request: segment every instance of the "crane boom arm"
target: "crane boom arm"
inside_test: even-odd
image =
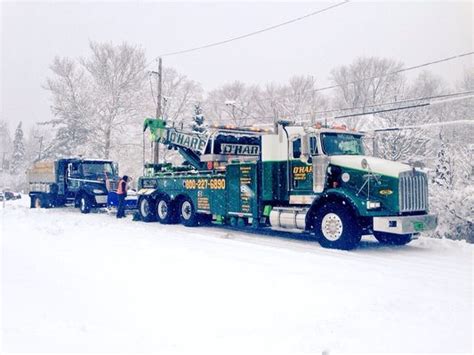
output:
[[[181,156],[198,170],[203,166],[199,156],[205,152],[209,139],[209,133],[200,134],[183,130],[179,130],[174,127],[167,127],[166,121],[161,119],[153,119],[149,118],[144,120],[144,126],[143,131],[150,130],[151,138],[153,141],[158,142],[172,148],[177,149]]]

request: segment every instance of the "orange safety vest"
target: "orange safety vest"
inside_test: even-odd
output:
[[[120,179],[118,185],[117,190],[117,194],[121,195],[125,193],[125,192],[122,187],[123,183],[122,185],[122,182],[126,182],[122,179]],[[126,183],[125,184],[126,186]]]

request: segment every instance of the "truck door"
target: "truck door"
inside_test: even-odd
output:
[[[58,160],[56,166],[57,176],[58,194],[61,195],[66,195],[67,189],[67,164],[66,162],[62,160]]]
[[[72,162],[68,164],[67,173],[68,178],[67,181],[67,189],[70,195],[74,196],[77,191],[79,190],[80,186],[80,178],[82,177],[81,170],[81,165],[77,162]]]
[[[302,145],[302,137],[298,135],[290,138],[290,150],[289,154],[290,166],[290,194],[298,195],[313,194],[312,183],[312,166],[311,159],[307,162],[301,161]]]

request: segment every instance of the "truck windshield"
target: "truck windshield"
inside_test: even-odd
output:
[[[105,179],[105,173],[109,177],[113,176],[114,174],[112,163],[108,162],[86,162],[88,163],[83,163],[82,166],[84,176],[95,177],[104,177]]]
[[[362,140],[362,136],[344,133],[321,133],[322,139],[322,144],[325,154],[330,155],[364,155],[364,149]]]

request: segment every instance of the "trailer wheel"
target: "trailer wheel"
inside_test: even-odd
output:
[[[394,245],[404,245],[409,243],[412,239],[412,234],[405,234],[399,235],[390,233],[380,232],[374,232],[374,236],[379,242],[383,244]]]
[[[198,225],[199,219],[192,201],[186,198],[186,199],[182,200],[179,211],[180,211],[180,220],[183,225],[189,227],[193,227]]]
[[[325,204],[317,212],[314,227],[316,235],[318,238],[320,245],[326,248],[332,248],[346,250],[350,250],[356,247],[360,241],[362,236],[361,229],[351,208],[347,205],[333,201]]]
[[[87,195],[83,194],[80,198],[79,202],[79,206],[81,213],[85,214],[89,213],[91,209],[91,204],[92,206],[90,199]]]
[[[171,202],[170,198],[166,196],[163,196],[158,198],[156,205],[156,215],[159,222],[163,224],[171,224],[176,223],[176,213],[174,204]]]
[[[155,201],[151,198],[147,196],[141,196],[138,201],[138,209],[141,219],[145,222],[151,222],[156,221],[155,206]]]

